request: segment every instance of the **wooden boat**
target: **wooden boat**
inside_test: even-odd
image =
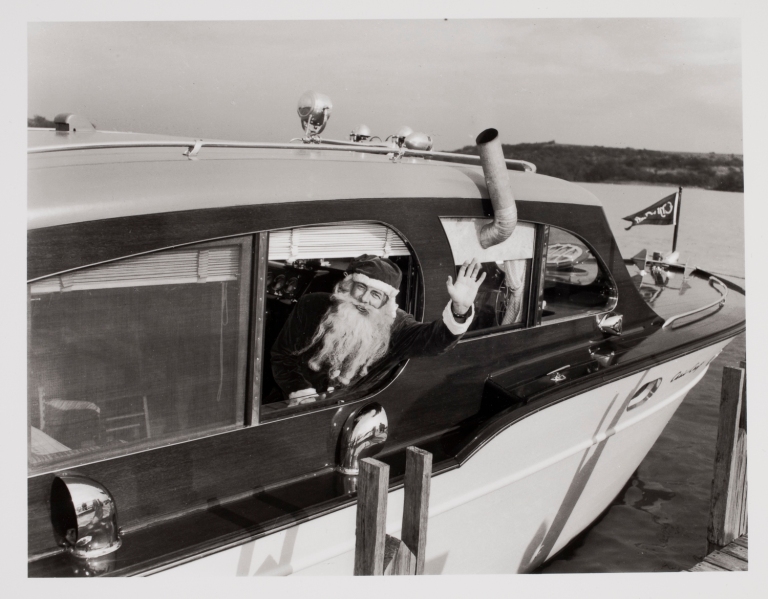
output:
[[[29,132],[28,330],[29,576],[158,575],[352,574],[355,537],[355,460],[372,453],[390,466],[388,533],[399,534],[405,448],[414,445],[434,454],[425,572],[429,574],[527,572],[539,566],[597,518],[632,475],[684,398],[730,339],[745,330],[744,289],[703,272],[652,259],[638,266],[622,258],[597,197],[577,185],[537,174],[529,162],[506,161],[519,219],[511,238],[486,250],[468,240],[495,215],[479,159],[431,152],[417,134],[414,143],[323,142],[309,118],[306,143],[254,144],[96,131],[69,114],[60,116],[55,130]],[[445,281],[470,254],[480,257],[487,275],[478,293],[471,327],[452,350],[437,356],[414,358],[380,374],[371,384],[296,405],[284,398],[271,375],[270,350],[299,297],[334,288],[350,259],[365,253],[389,257],[404,273],[397,305],[424,323],[441,318],[447,300]],[[512,264],[518,277],[513,284],[506,274]]]

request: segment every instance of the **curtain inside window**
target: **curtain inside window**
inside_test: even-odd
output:
[[[456,266],[476,257],[480,263],[495,262],[500,263],[510,260],[524,260],[533,258],[534,238],[535,228],[533,224],[518,222],[511,236],[503,242],[485,249],[479,244],[479,231],[485,225],[493,221],[489,219],[464,218],[440,218],[441,222],[444,228],[449,241]]]

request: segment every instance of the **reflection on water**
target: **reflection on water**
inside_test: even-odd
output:
[[[713,363],[704,378],[689,394],[632,478],[599,520],[538,571],[544,573],[646,572],[681,571],[691,567],[705,556],[707,547],[706,537],[710,490],[714,460],[722,369],[724,365],[737,366],[745,357],[745,337],[743,333],[731,342]],[[684,188],[678,246],[681,261],[731,277],[739,284],[744,278],[744,225],[743,194]],[[596,194],[603,202],[608,220],[623,256],[629,258],[643,249],[667,251],[671,249],[673,226],[637,226],[626,232],[621,217],[638,210],[675,190],[671,187],[627,185],[579,184]]]
[[[675,493],[663,487],[660,483],[652,482],[647,483],[633,475],[629,487],[621,498],[622,503],[631,507],[648,512],[654,516],[654,521],[660,524],[669,522],[662,509],[663,502],[668,501],[675,497]]]

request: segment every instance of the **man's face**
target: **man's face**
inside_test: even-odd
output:
[[[369,287],[363,283],[354,281],[349,294],[362,305],[355,304],[355,307],[363,314],[368,315],[368,305],[372,308],[379,309],[385,304],[388,298],[382,291],[375,289]]]

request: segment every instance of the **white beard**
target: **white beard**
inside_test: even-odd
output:
[[[343,285],[339,285],[331,297],[332,304],[321,321],[308,347],[320,343],[320,347],[307,365],[316,372],[326,367],[330,380],[347,386],[358,375],[362,377],[367,374],[369,366],[384,356],[388,350],[392,327],[394,320],[386,310],[367,306],[352,298]],[[367,312],[362,314],[358,307]]]

